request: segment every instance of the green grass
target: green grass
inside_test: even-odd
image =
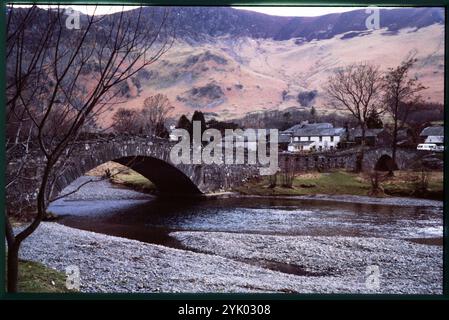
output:
[[[355,174],[338,171],[336,172],[324,173],[320,173],[318,178],[310,178],[296,177],[293,183],[293,187],[299,189],[304,194],[313,194],[317,193],[330,194],[343,194],[366,195],[371,188],[369,183]],[[315,185],[315,187],[309,188],[300,187],[303,185]]]
[[[36,262],[20,260],[19,263],[19,277],[18,290],[19,292],[42,293],[57,293],[74,292],[67,289],[65,285],[66,277],[64,273],[54,270]]]
[[[416,185],[420,180],[420,172],[409,174],[407,178],[403,177],[384,182],[382,185],[386,194],[394,196],[400,196],[422,198],[432,199],[439,200],[443,200],[444,196],[443,187],[443,178],[442,173],[429,173],[428,180],[428,184],[427,191],[416,192]]]
[[[323,173],[317,173],[300,175],[295,177],[293,183],[292,188],[287,188],[280,186],[281,180],[280,175],[278,178],[278,182],[276,188],[269,188],[269,178],[264,178],[260,181],[256,182],[252,182],[242,187],[236,188],[236,191],[246,194],[267,195],[301,195],[324,194],[341,194],[366,195],[370,189],[370,184],[366,181],[362,179],[357,175],[341,171],[335,171],[337,172]]]
[[[111,182],[116,184],[120,184],[138,191],[148,193],[155,193],[157,190],[156,186],[149,180],[140,174],[132,170],[128,170],[117,174],[112,177]]]
[[[295,177],[291,188],[281,186],[282,180],[280,175],[278,175],[277,186],[273,188],[269,188],[269,178],[265,177],[259,180],[255,180],[235,189],[235,191],[245,194],[267,196],[284,196],[307,195],[321,194],[338,195],[369,195],[371,188],[370,177],[366,174],[358,174],[350,172],[340,171],[334,171],[327,173],[308,173],[299,175]],[[434,172],[429,174],[429,178],[428,191],[424,193],[416,193],[415,188],[416,182],[420,173],[416,172],[407,172],[396,172],[394,177],[390,178],[382,177],[380,184],[385,192],[385,196],[401,196],[434,199],[443,199],[443,180],[441,172]]]

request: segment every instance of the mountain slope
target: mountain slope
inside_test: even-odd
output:
[[[418,61],[412,72],[428,89],[421,94],[426,101],[443,103],[444,91],[444,28],[437,23],[420,29],[402,29],[393,34],[384,29],[348,36],[350,32],[327,39],[299,43],[294,39],[281,41],[270,39],[256,39],[248,37],[218,37],[211,41],[193,44],[185,41],[177,41],[171,50],[147,72],[148,79],[141,79],[139,93],[132,95],[124,107],[140,107],[145,97],[157,93],[165,93],[176,108],[176,115],[193,113],[195,109],[216,113],[223,119],[235,118],[250,112],[273,109],[282,109],[290,107],[309,108],[314,105],[321,112],[332,112],[323,93],[322,88],[328,76],[337,68],[354,62],[365,61],[380,65],[382,70],[398,65],[402,60],[411,54],[415,55]]]
[[[159,93],[165,93],[175,108],[174,117],[178,118],[182,114],[190,115],[197,109],[216,114],[220,119],[230,119],[240,117],[246,113],[294,107],[308,110],[313,106],[322,113],[336,111],[329,107],[322,88],[330,74],[336,69],[355,62],[365,61],[379,65],[382,70],[396,66],[405,58],[414,55],[418,60],[411,73],[428,88],[421,94],[426,101],[443,103],[444,91],[444,10],[440,8],[424,8],[380,9],[380,30],[366,30],[365,20],[368,16],[364,9],[315,17],[279,17],[225,7],[172,7],[168,23],[176,26],[176,40],[171,49],[155,63],[138,73],[119,87],[127,101],[116,105],[99,119],[103,127],[110,125],[113,112],[120,107],[140,109],[146,97]],[[143,8],[143,15],[149,33],[162,15],[162,7]],[[89,71],[83,78],[82,85],[89,89]],[[36,25],[45,24],[45,13],[37,20]],[[135,9],[124,13],[131,16],[139,14]],[[104,28],[109,26],[101,24],[95,27]]]
[[[273,16],[246,10],[238,10],[227,7],[173,7],[170,14],[177,27],[177,37],[185,40],[200,41],[210,37],[218,37],[227,35],[232,37],[269,38],[276,40],[286,40],[294,38],[303,38],[308,41],[315,39],[330,39],[336,35],[352,31],[359,31],[366,30],[365,21],[369,14],[362,10],[357,10],[341,13],[337,13],[314,17],[285,17]],[[444,24],[444,9],[432,7],[428,8],[379,9],[380,27],[393,32],[405,28],[422,28],[434,24]],[[145,13],[149,18],[153,16],[153,8],[146,8]]]

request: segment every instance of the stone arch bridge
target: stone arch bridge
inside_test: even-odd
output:
[[[97,166],[108,161],[114,161],[129,167],[151,180],[162,194],[179,195],[196,195],[220,191],[228,190],[243,183],[249,179],[259,176],[259,167],[255,165],[245,165],[187,164],[174,165],[169,158],[170,150],[173,144],[164,139],[151,139],[139,136],[103,136],[95,139],[82,139],[73,146],[71,162],[66,164],[64,171],[55,178],[54,186],[50,193],[50,197],[55,197],[67,186],[76,179]],[[295,167],[302,171],[306,171],[318,169],[326,170],[336,168],[351,170],[355,168],[357,151],[353,149],[336,152],[309,154],[303,155],[279,153],[279,160],[280,168],[287,159],[295,162]],[[44,163],[44,158],[37,154],[28,157],[23,171],[28,178],[17,183],[7,191],[6,199],[9,206],[13,206],[20,199],[26,199],[27,203],[32,203],[36,196],[39,179]],[[374,148],[365,151],[363,170],[372,170],[379,158],[386,154],[391,156],[391,150],[384,148]],[[406,169],[417,157],[417,151],[408,149],[397,149],[397,164],[399,169]],[[14,171],[21,164],[20,155],[7,164],[7,174]]]
[[[65,164],[65,168],[59,176],[55,178],[51,197],[55,196],[76,179],[92,169],[108,161],[113,161],[129,167],[151,180],[156,186],[160,193],[175,195],[193,195],[214,192],[229,189],[233,186],[237,185],[258,174],[258,167],[247,165],[187,164],[173,164],[170,160],[170,149],[175,144],[163,139],[148,138],[141,136],[102,136],[89,139],[82,139],[72,146],[70,162]],[[31,156],[27,157],[25,172],[28,177],[36,177],[36,182],[29,179],[24,183],[20,183],[8,193],[24,194],[29,198],[34,198],[39,182],[40,173],[46,160],[36,152],[31,151]],[[8,163],[7,171],[12,171],[22,163],[20,157]]]

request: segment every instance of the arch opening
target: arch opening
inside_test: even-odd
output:
[[[154,184],[161,195],[198,195],[202,194],[197,185],[185,174],[180,170],[168,162],[156,158],[145,156],[132,156],[130,157],[123,157],[112,160],[112,161],[128,167],[137,172],[149,180]]]
[[[194,178],[199,175],[195,170],[192,174],[194,180],[181,170],[170,163],[150,156],[120,156],[116,158],[106,159],[110,157],[99,157],[93,161],[80,161],[74,166],[68,170],[56,180],[55,185],[52,191],[51,202],[73,193],[75,189],[82,189],[85,182],[92,179],[75,183],[81,176],[103,176],[106,174],[105,169],[111,169],[108,167],[100,168],[109,162],[113,162],[133,170],[150,181],[151,189],[155,190],[157,195],[164,196],[193,196],[202,195],[203,193],[197,184],[199,182]],[[90,172],[95,170],[104,170],[101,172]],[[140,183],[137,188],[130,187],[139,191]],[[117,173],[111,172],[112,176]]]
[[[399,169],[396,163],[392,158],[392,157],[386,154],[384,154],[378,159],[374,167],[374,170],[377,171],[382,171],[391,172]]]

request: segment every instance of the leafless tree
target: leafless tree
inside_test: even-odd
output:
[[[330,76],[325,87],[325,91],[332,105],[346,109],[353,116],[361,130],[361,154],[360,159],[357,164],[357,171],[361,170],[363,158],[363,149],[366,142],[366,136],[367,120],[370,114],[381,112],[380,103],[380,95],[382,87],[382,75],[377,66],[366,63],[352,64],[344,68],[336,70],[334,74]]]
[[[395,68],[390,68],[384,77],[384,101],[386,110],[393,120],[392,145],[392,159],[396,161],[397,138],[399,129],[402,129],[410,113],[414,107],[420,100],[419,92],[426,88],[422,84],[418,82],[417,78],[410,78],[408,75],[409,71],[417,60],[413,57],[405,60],[398,66]]]
[[[165,127],[165,123],[168,117],[174,108],[171,104],[169,100],[165,95],[161,94],[157,94],[144,99],[144,105],[142,111],[143,128],[143,132],[151,136],[160,136],[166,131]]]
[[[368,195],[373,196],[380,196],[384,195],[384,190],[382,186],[381,185],[381,181],[386,178],[382,176],[381,176],[380,172],[376,170],[374,170],[369,176],[371,184],[371,188],[369,192],[368,191]]]
[[[119,108],[113,115],[112,123],[112,127],[115,132],[121,134],[136,134],[140,132],[141,127],[138,120],[139,118],[137,112],[134,110],[123,108]]]
[[[173,40],[173,31],[170,27],[168,10],[148,8],[102,16],[96,15],[81,15],[80,29],[67,29],[65,10],[57,6],[45,11],[36,7],[19,8],[7,7],[6,56],[7,60],[6,79],[6,155],[8,167],[6,180],[6,193],[25,184],[28,180],[37,179],[39,183],[36,197],[30,200],[34,212],[31,223],[15,234],[11,222],[10,207],[6,219],[6,238],[8,247],[7,278],[7,291],[17,292],[18,270],[18,254],[21,243],[36,230],[45,215],[46,208],[53,195],[55,181],[73,160],[72,153],[84,127],[95,120],[107,107],[121,99],[119,85],[157,60],[169,49]],[[36,176],[32,177],[24,169],[30,158],[42,158],[44,165],[38,168]]]

